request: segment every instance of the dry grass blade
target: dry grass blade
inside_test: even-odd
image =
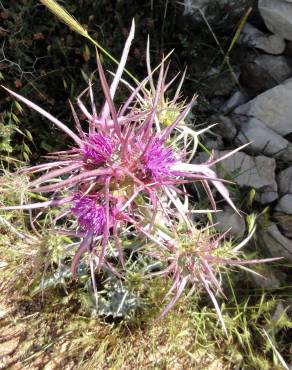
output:
[[[266,337],[267,337],[269,344],[270,344],[272,349],[280,362],[284,369],[290,370],[289,369],[289,368],[282,356],[276,348],[270,337],[266,331],[267,330],[263,329],[263,332]]]
[[[61,6],[55,1],[53,0],[40,0],[41,3],[45,6],[63,22],[67,25],[74,31],[85,37],[89,37],[87,30],[71,15]]]
[[[105,49],[89,35],[86,29],[67,11],[54,0],[40,0],[40,2],[50,10],[53,14],[74,31],[86,38],[92,43],[103,53],[113,62],[119,66],[119,61],[115,58]],[[126,69],[123,70],[128,74],[128,76],[136,82],[138,80]]]

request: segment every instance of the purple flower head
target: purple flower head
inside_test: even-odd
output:
[[[105,205],[99,204],[100,197],[81,196],[80,194],[74,196],[74,206],[71,210],[72,212],[77,218],[79,225],[85,230],[94,232],[97,236],[103,233],[106,218],[106,214]]]
[[[112,139],[111,138],[98,133],[95,133],[90,135],[87,140],[87,144],[84,146],[83,151],[84,156],[86,160],[93,162],[96,164],[99,164],[105,162],[107,158],[111,156],[114,150],[114,144]]]
[[[145,166],[145,172],[150,172],[154,180],[159,181],[167,180],[168,178],[172,176],[171,165],[176,162],[176,158],[172,149],[164,146],[163,142],[159,138],[155,138],[152,142],[149,147],[144,156]]]

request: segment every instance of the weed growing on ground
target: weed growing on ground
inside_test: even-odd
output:
[[[19,298],[22,304],[32,311],[31,303],[39,300],[41,314],[38,322],[36,312],[30,331],[36,334],[41,320],[46,319],[39,332],[41,339],[35,352],[33,342],[28,342],[23,349],[24,362],[28,362],[66,338],[66,352],[65,359],[75,361],[81,366],[116,365],[137,360],[130,351],[122,352],[126,330],[136,341],[139,331],[148,330],[152,342],[161,349],[166,346],[164,354],[150,359],[157,366],[176,366],[180,358],[195,366],[199,345],[201,358],[207,361],[206,347],[226,358],[226,353],[218,349],[226,339],[243,350],[248,359],[238,353],[229,353],[229,360],[257,364],[265,361],[253,350],[250,340],[252,334],[266,339],[266,352],[273,348],[273,339],[266,329],[257,330],[259,318],[266,322],[270,320],[270,313],[263,319],[265,300],[259,304],[261,312],[252,322],[248,322],[248,300],[241,308],[229,279],[237,315],[232,318],[228,311],[229,305],[217,297],[219,292],[223,298],[222,282],[224,277],[229,277],[230,265],[249,270],[243,265],[261,262],[257,260],[245,260],[241,250],[255,231],[254,220],[250,218],[250,235],[236,247],[226,236],[215,233],[212,224],[205,225],[192,219],[192,213],[211,213],[216,210],[216,201],[209,184],[237,211],[223,180],[219,179],[211,167],[226,157],[214,160],[212,156],[203,164],[192,164],[200,133],[188,127],[186,117],[196,99],[187,102],[179,96],[184,75],[173,98],[169,100],[164,93],[176,80],[167,81],[167,56],[155,70],[151,71],[149,48],[147,54],[148,75],[141,83],[124,68],[134,33],[133,23],[120,61],[116,72],[110,86],[107,81],[100,57],[97,52],[97,65],[105,102],[99,113],[95,104],[92,82],[78,99],[78,106],[87,119],[88,129],[84,130],[73,107],[72,111],[77,134],[52,115],[17,93],[7,89],[12,96],[40,113],[70,137],[74,144],[66,151],[51,153],[47,158],[50,162],[17,171],[19,177],[10,179],[8,174],[2,177],[1,186],[4,190],[1,222],[4,232],[2,243],[4,287],[5,291],[17,288],[19,294],[28,294]],[[193,181],[201,182],[214,210],[197,210],[184,187]],[[44,2],[77,32],[88,39],[109,56],[69,14],[50,0]],[[130,89],[130,95],[118,110],[113,100],[120,80]],[[76,331],[73,316],[79,319],[84,314],[84,327],[89,335]],[[213,309],[209,308],[201,291],[206,291],[213,304]],[[284,318],[278,321],[281,329],[288,327],[288,320]],[[90,104],[90,111],[81,100],[87,93]],[[105,333],[97,343],[93,335],[100,331]],[[124,71],[131,77],[130,83],[121,79]],[[12,203],[8,196],[15,193],[17,202]],[[159,74],[155,86],[153,76],[157,69]],[[153,325],[158,316],[166,321]],[[172,352],[176,355],[166,360],[164,356]],[[7,244],[15,243],[6,255]],[[98,315],[104,318],[104,322],[90,315]],[[79,358],[72,354],[78,346]],[[62,311],[62,317],[56,317],[55,311]],[[60,335],[55,340],[51,329]],[[71,335],[75,338],[68,344],[67,339]],[[96,327],[90,328],[92,320],[96,322]],[[37,172],[44,172],[42,176],[34,177]],[[161,301],[166,302],[161,313]],[[273,359],[276,367],[279,355]],[[27,182],[27,173],[33,180]],[[29,211],[27,218],[22,211]],[[217,317],[223,327],[218,326]],[[21,219],[20,229],[16,226]]]

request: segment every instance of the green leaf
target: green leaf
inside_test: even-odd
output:
[[[20,113],[22,114],[23,113],[23,109],[19,102],[15,101],[14,102],[16,108],[19,112]]]
[[[26,135],[28,139],[32,142],[33,142],[33,138],[30,132],[31,131],[25,130]]]

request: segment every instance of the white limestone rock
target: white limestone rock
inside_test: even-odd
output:
[[[228,99],[220,109],[220,111],[224,114],[228,114],[231,112],[240,105],[241,105],[247,102],[248,99],[247,94],[242,91],[237,90],[229,99]]]
[[[238,39],[239,43],[262,50],[269,54],[278,55],[283,53],[285,49],[285,42],[283,38],[278,35],[270,35],[266,34],[258,29],[252,25],[247,22],[241,33]]]
[[[292,194],[292,166],[284,170],[279,173],[277,178],[279,190],[279,192],[281,195],[290,194],[288,193]]]
[[[278,85],[274,88],[270,89],[259,95],[245,104],[238,107],[233,111],[237,114],[254,117],[260,120],[268,127],[280,135],[284,136],[292,132],[292,77],[283,83]]]
[[[221,211],[223,212],[219,212],[214,215],[214,219],[216,223],[215,227],[217,231],[223,233],[230,229],[229,234],[235,238],[241,239],[244,235],[246,230],[246,226],[244,218],[234,211],[231,207],[227,206]]]
[[[223,161],[219,162],[221,164],[217,166],[217,171],[221,177],[226,178],[226,173],[240,187],[251,187],[257,190],[257,200],[263,204],[271,203],[278,198],[277,185],[275,178],[275,172],[276,164],[275,159],[262,156],[253,157],[241,152],[237,152]],[[230,151],[220,151],[222,152],[214,151],[215,158],[220,158]]]
[[[221,115],[215,115],[210,118],[211,123],[217,124],[213,129],[214,131],[224,138],[229,140],[231,141],[235,138],[237,134],[237,129],[234,120],[227,116]]]
[[[243,120],[240,126],[239,133],[235,140],[236,144],[241,145],[246,143],[250,143],[247,149],[257,153],[259,153],[286,161],[292,162],[292,144],[287,140],[269,128],[261,121],[254,117],[252,117],[246,120]]]
[[[248,57],[246,62],[241,65],[240,82],[241,84],[246,90],[250,96],[251,99],[262,93],[274,87],[283,82],[292,76],[292,59],[288,57],[275,55],[262,54],[256,57],[255,58],[251,53]]]
[[[279,0],[259,0],[258,5],[259,11],[268,29],[275,34],[280,36],[285,39],[292,40],[292,5],[291,1]]]
[[[260,234],[260,244],[263,250],[268,254],[273,257],[284,257],[285,261],[291,263],[292,261],[292,240],[289,239],[282,235],[276,224],[272,223]]]
[[[272,185],[276,183],[275,178],[275,170],[276,164],[274,159],[263,156],[252,157],[242,152],[237,152],[220,163],[220,165],[231,174],[234,181],[240,186],[245,186],[254,187],[255,189],[259,189],[263,187]],[[219,156],[217,154],[216,157],[221,157],[230,151],[222,151]]]
[[[287,214],[292,215],[292,194],[287,194],[280,198],[275,208],[276,211],[282,212]]]
[[[273,202],[277,199],[278,199],[277,185],[273,186],[268,186],[261,188],[260,192],[257,193],[255,199],[261,203],[264,204],[268,204]]]
[[[292,66],[291,59],[281,55],[282,56],[269,55],[265,54],[261,54],[255,58],[254,63],[256,64],[265,70],[271,77],[274,81],[278,83],[278,84],[283,82],[289,78],[292,74]]]
[[[195,25],[202,25],[206,26],[206,19],[211,25],[213,29],[216,28],[232,29],[243,16],[247,10],[249,6],[253,6],[255,0],[189,0],[184,0],[184,16],[191,16]]]

